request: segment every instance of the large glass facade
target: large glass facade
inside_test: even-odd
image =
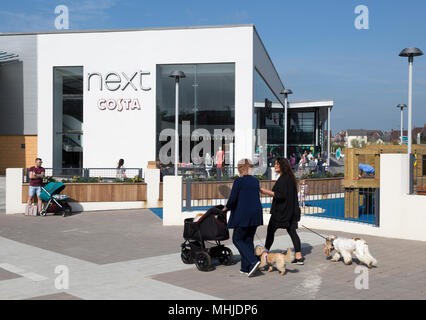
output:
[[[319,114],[318,109],[312,109],[304,110],[299,109],[295,110],[289,110],[288,137],[289,154],[295,154],[297,159],[300,159],[303,153],[311,151],[316,155],[322,152],[322,145],[323,141],[322,136],[322,126],[319,120]]]
[[[255,103],[260,103],[262,107],[255,107],[254,112],[254,129],[267,129],[267,153],[268,165],[271,167],[273,159],[284,156],[284,110],[281,108],[277,108],[269,109],[264,107],[265,99],[267,99],[273,103],[280,102],[269,87],[259,73],[255,69],[254,74],[254,99]],[[255,145],[255,157],[260,157],[262,151],[256,138]]]
[[[296,112],[292,111],[293,112],[289,112],[289,126],[288,145],[315,145],[315,111],[299,112],[301,111]]]
[[[168,141],[160,141],[159,136],[164,129],[175,129],[175,80],[168,75],[177,70],[185,72],[186,77],[180,80],[179,85],[179,138],[182,143],[182,121],[189,121],[191,134],[195,129],[206,129],[213,136],[215,129],[229,129],[234,131],[235,123],[235,63],[226,63],[222,64],[193,64],[171,65],[157,65],[156,93],[157,109],[157,148],[156,152],[158,159],[160,150]],[[233,166],[233,143],[221,145],[229,166]],[[179,158],[182,162],[182,146],[180,142]],[[214,152],[214,140],[211,140],[211,151]],[[198,141],[191,141],[191,150]]]
[[[82,129],[83,119],[83,67],[55,67],[53,70],[53,130],[53,168],[81,168],[83,164],[83,150],[82,137],[83,133]]]

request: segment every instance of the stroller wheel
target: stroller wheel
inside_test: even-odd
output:
[[[47,212],[44,208],[43,210],[42,210],[39,212],[40,216],[46,216]]]
[[[196,254],[195,263],[198,269],[199,270],[205,272],[205,271],[209,271],[211,266],[211,257],[206,252],[202,251]]]
[[[72,214],[72,209],[67,203],[65,206],[64,204],[64,209],[62,213],[63,218],[64,217],[69,216]]]
[[[185,248],[182,248],[181,255],[182,262],[185,264],[191,264],[193,263],[191,255],[191,250],[187,248],[183,247]]]
[[[218,259],[221,264],[227,265],[227,266],[232,264],[233,260],[233,255],[232,250],[226,247],[223,247],[220,252],[220,257],[219,255]]]

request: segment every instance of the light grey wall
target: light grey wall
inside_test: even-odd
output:
[[[8,36],[0,35],[0,50],[19,54],[19,63],[0,65],[0,134],[29,135],[37,135],[37,35],[22,35]]]

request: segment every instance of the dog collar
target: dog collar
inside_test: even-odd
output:
[[[265,260],[265,263],[267,263],[267,257],[269,252],[266,250],[264,250],[261,255],[261,260],[264,256]]]

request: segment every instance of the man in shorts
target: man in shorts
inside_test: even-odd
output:
[[[45,169],[41,166],[42,162],[43,161],[39,158],[38,157],[35,161],[35,166],[31,167],[29,170],[29,176],[30,180],[29,193],[27,205],[31,206],[34,195],[37,195],[38,205],[38,212],[40,212],[42,208],[42,201],[40,198],[42,182],[45,174]]]

